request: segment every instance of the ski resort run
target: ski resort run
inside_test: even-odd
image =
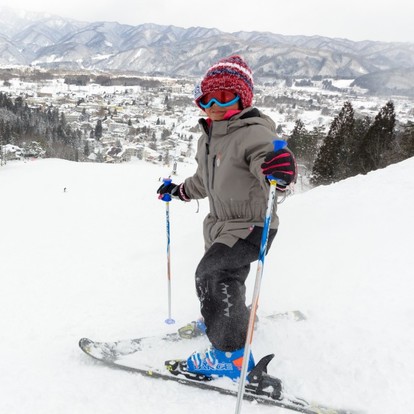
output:
[[[209,207],[202,200],[198,213],[196,203],[171,202],[172,312],[176,325],[166,325],[167,303],[165,205],[157,199],[158,178],[170,175],[168,167],[138,161],[122,164],[78,163],[54,159],[23,162],[11,161],[0,169],[0,243],[2,288],[0,292],[1,316],[0,413],[20,414],[122,413],[181,414],[187,412],[226,414],[234,411],[236,398],[207,392],[106,367],[83,353],[77,345],[81,336],[100,341],[109,341],[170,333],[200,316],[194,288],[194,270],[203,252],[202,221]],[[413,158],[381,170],[290,196],[279,207],[280,229],[264,268],[263,286],[258,313],[260,320],[251,346],[256,359],[275,353],[268,372],[283,381],[286,392],[331,406],[362,411],[368,414],[405,414],[411,405],[414,386],[413,260],[414,162]],[[182,349],[163,343],[154,347],[151,359],[161,365],[170,358],[187,357],[188,345]],[[306,321],[268,320],[264,315],[298,309],[306,315]],[[280,407],[267,407],[244,401],[243,414],[288,413]],[[195,165],[179,163],[175,180],[183,179],[194,171]],[[251,298],[255,269],[253,265],[248,282],[247,298]],[[196,341],[190,348],[205,345]]]

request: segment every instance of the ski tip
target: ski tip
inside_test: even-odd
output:
[[[90,339],[86,338],[81,338],[79,341],[79,345],[81,348],[85,346],[86,345],[90,344],[92,341]]]
[[[88,338],[81,338],[78,344],[81,350],[88,354],[90,352],[91,346],[94,343]]]
[[[165,323],[171,325],[171,324],[175,324],[175,320],[171,318],[167,318],[165,321]]]

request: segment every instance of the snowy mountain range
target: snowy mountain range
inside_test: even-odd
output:
[[[0,10],[0,65],[34,65],[47,68],[76,69],[93,69],[115,71],[130,71],[152,75],[187,76],[201,76],[213,60],[232,53],[242,54],[253,67],[257,79],[265,80],[277,77],[327,77],[356,78],[360,76],[385,71],[403,71],[407,76],[393,88],[414,90],[414,43],[390,43],[374,41],[356,41],[318,36],[287,36],[266,32],[241,32],[227,33],[219,30],[199,27],[184,28],[151,24],[134,26],[112,22],[83,22],[52,15],[37,13],[20,13],[3,6]]]

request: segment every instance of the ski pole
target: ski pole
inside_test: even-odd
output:
[[[276,194],[276,188],[277,180],[271,176],[266,176],[270,183],[270,187],[267,207],[261,241],[254,289],[246,339],[239,385],[237,397],[237,401],[235,414],[240,414],[244,392],[247,372],[248,363],[250,355],[257,309],[263,272],[264,262],[267,248],[270,225]],[[286,142],[282,140],[276,140],[273,142],[274,146],[274,151],[278,151],[286,146]]]
[[[167,244],[167,270],[168,292],[168,317],[165,321],[165,323],[170,324],[174,324],[175,320],[171,316],[171,278],[170,243],[170,219],[169,204],[171,200],[171,194],[164,194],[159,198],[166,203],[166,222]],[[165,186],[171,184],[172,180],[168,178],[163,178],[163,182]]]

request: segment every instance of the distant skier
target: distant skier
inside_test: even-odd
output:
[[[65,186],[63,190],[65,193],[67,189]]]
[[[177,165],[178,165],[176,160],[174,160],[173,166],[172,175],[177,175]]]
[[[208,197],[210,210],[204,221],[204,237],[206,251],[197,268],[195,276],[196,289],[207,334],[212,346],[207,352],[195,352],[186,360],[185,369],[209,377],[213,375],[229,377],[235,379],[239,377],[243,356],[250,310],[245,305],[245,282],[250,270],[250,264],[258,259],[269,191],[268,174],[285,182],[286,186],[279,186],[280,191],[296,179],[296,163],[293,155],[287,148],[273,152],[273,142],[276,137],[275,124],[270,118],[252,106],[253,94],[253,82],[252,71],[243,59],[238,55],[225,58],[209,68],[194,94],[195,102],[208,116],[199,120],[202,134],[198,142],[196,158],[198,166],[195,174],[180,184],[164,184],[156,191],[161,196],[168,194],[183,201]],[[269,248],[277,232],[278,218],[275,211],[271,220],[268,246]],[[248,366],[248,372],[255,366],[252,354]]]

